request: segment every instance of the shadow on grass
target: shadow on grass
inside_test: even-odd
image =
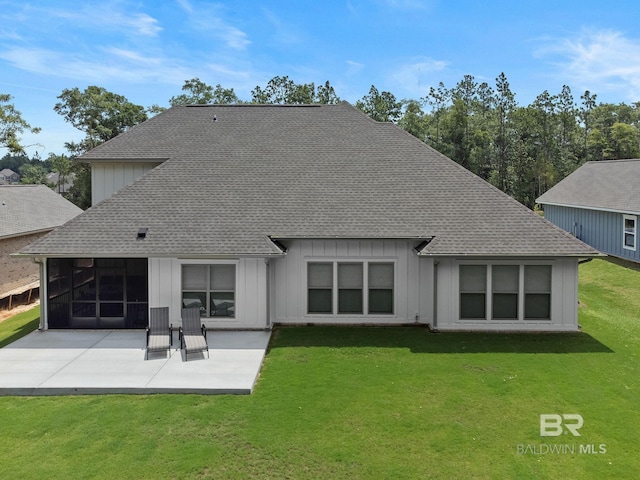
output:
[[[554,353],[614,353],[611,349],[585,332],[567,333],[434,333],[423,327],[387,327],[323,326],[285,327],[279,326],[274,329],[269,349],[292,347],[330,347],[334,348],[357,347],[392,348],[407,348],[416,353]]]
[[[38,317],[21,325],[9,336],[0,340],[0,348],[4,347],[25,336],[38,328],[40,319]],[[5,320],[8,322],[11,320]]]

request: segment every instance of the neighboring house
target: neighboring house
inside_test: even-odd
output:
[[[3,180],[8,183],[18,183],[20,180],[20,175],[11,170],[11,169],[6,168],[0,171],[0,180]]]
[[[52,186],[53,190],[59,194],[63,194],[68,193],[71,187],[73,186],[76,174],[72,173],[63,178],[62,182],[59,181],[60,177],[59,173],[55,172],[51,172],[47,174],[46,179],[47,183]]]
[[[581,240],[604,253],[634,261],[640,262],[639,220],[640,216],[640,159],[625,160],[589,162],[579,168],[537,199],[537,203],[543,205],[546,218]]]
[[[168,306],[174,327],[179,325],[182,306],[197,306],[208,328],[264,329],[276,324],[421,324],[442,330],[577,331],[578,260],[599,253],[545,220],[432,148],[390,123],[377,123],[347,103],[335,105],[287,106],[283,105],[181,106],[171,108],[85,154],[80,160],[91,163],[98,204],[22,251],[43,263],[42,328],[145,328],[149,307]]]
[[[44,185],[2,185],[0,189],[0,300],[5,299],[13,295],[19,295],[25,291],[38,286],[39,274],[39,268],[32,258],[10,256],[19,251],[32,242],[81,213],[81,209],[63,198]]]

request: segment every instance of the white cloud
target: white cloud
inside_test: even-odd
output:
[[[192,73],[185,68],[169,59],[146,56],[134,52],[121,49],[111,48],[102,49],[101,54],[94,59],[88,60],[80,56],[39,48],[14,47],[0,52],[0,57],[10,63],[16,68],[36,74],[43,74],[100,84],[112,80],[134,84],[153,82],[172,84],[181,84]]]
[[[162,29],[159,24],[158,20],[145,13],[136,13],[119,11],[115,5],[86,5],[80,10],[66,10],[58,9],[44,10],[43,13],[58,18],[77,23],[77,26],[88,27],[100,30],[116,28],[127,34],[133,34],[141,36],[156,36]]]
[[[389,75],[390,81],[393,85],[394,91],[402,91],[411,97],[417,97],[425,94],[428,90],[429,86],[436,83],[435,73],[439,73],[445,70],[451,64],[447,61],[427,58],[418,58],[411,62],[394,68],[392,73]]]
[[[640,91],[640,39],[634,39],[626,37],[620,32],[607,30],[595,31],[585,31],[574,38],[568,38],[547,40],[543,46],[534,52],[534,56],[541,58],[547,58],[557,67],[557,74],[563,82],[578,85],[580,89],[587,89],[596,94],[616,90],[618,94],[624,92],[623,96],[632,101],[639,101]]]
[[[218,40],[222,41],[223,45],[234,50],[243,50],[251,43],[246,33],[238,28],[228,23],[223,17],[223,9],[220,5],[207,4],[193,7],[189,13],[190,21],[194,28],[201,33]]]

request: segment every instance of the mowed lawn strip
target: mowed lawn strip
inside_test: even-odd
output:
[[[131,395],[33,398],[0,397],[0,457],[5,478],[251,478],[633,478],[640,469],[638,426],[640,422],[640,271],[599,259],[580,266],[580,321],[583,331],[577,334],[512,334],[430,333],[425,328],[307,327],[276,329],[255,391],[251,396]],[[580,436],[540,437],[539,415],[573,413],[585,418]],[[564,453],[539,453],[544,445],[564,449]],[[537,453],[518,451],[526,446],[537,448]],[[0,340],[6,335],[4,323],[0,325]],[[580,446],[590,451],[607,453],[581,453]]]

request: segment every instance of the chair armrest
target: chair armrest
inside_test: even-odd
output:
[[[204,324],[202,324],[201,329],[204,337],[206,340],[207,334],[206,329]]]

